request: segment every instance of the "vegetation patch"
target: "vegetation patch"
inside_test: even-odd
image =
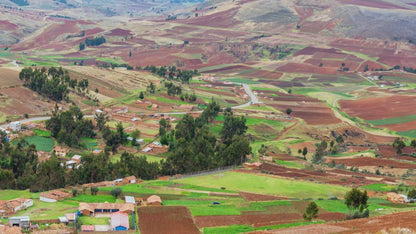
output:
[[[348,189],[340,186],[326,185],[307,182],[287,180],[265,176],[233,172],[226,172],[222,173],[198,177],[188,178],[177,180],[178,183],[189,184],[213,188],[224,187],[231,190],[242,191],[267,194],[280,196],[306,198],[313,197],[324,197],[333,196],[342,197]],[[303,192],[308,190],[308,193]]]
[[[50,138],[38,136],[31,136],[24,139],[30,144],[28,145],[33,144],[35,145],[37,150],[40,151],[44,151],[48,152],[52,151],[55,144],[54,141]]]
[[[382,125],[397,124],[409,122],[414,121],[416,121],[416,115],[408,115],[410,116],[405,116],[394,118],[390,118],[374,120],[367,120],[365,121],[374,125]]]
[[[46,130],[38,129],[33,129],[32,131],[38,136],[45,137],[49,137],[51,136],[51,132]]]

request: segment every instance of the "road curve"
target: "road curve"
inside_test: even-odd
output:
[[[249,106],[252,104],[256,104],[260,103],[255,95],[247,84],[235,83],[237,85],[242,85],[245,91],[250,98],[251,100],[250,102],[237,106],[232,107],[230,108],[235,109],[244,108]],[[47,120],[51,118],[50,116],[46,116],[42,117],[36,117],[19,120],[22,123],[26,123],[36,121],[42,121]],[[153,113],[151,114],[164,115],[173,115],[178,114],[176,115],[191,113],[202,113],[202,111],[196,111],[192,112],[177,112],[157,113]],[[4,124],[0,125],[0,128],[5,128],[9,127],[9,123]],[[88,118],[92,118],[95,116],[93,115],[86,115],[84,117]]]

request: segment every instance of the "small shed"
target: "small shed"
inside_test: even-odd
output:
[[[10,227],[15,226],[17,226],[25,229],[30,227],[30,218],[27,216],[21,216],[17,217],[11,217],[8,219]]]
[[[76,213],[69,213],[65,214],[65,216],[66,217],[68,221],[75,221],[76,217]]]
[[[125,196],[125,203],[136,204],[135,198],[132,196]]]
[[[160,197],[156,195],[154,195],[150,196],[149,198],[147,198],[146,202],[147,200],[147,205],[153,205],[158,206],[162,205],[162,201]]]
[[[129,229],[129,218],[128,214],[121,212],[116,212],[111,214],[111,219],[110,223],[111,225],[111,229],[115,231],[125,231]]]
[[[67,218],[65,217],[58,217],[59,221],[59,223],[61,223],[68,224],[69,222]]]

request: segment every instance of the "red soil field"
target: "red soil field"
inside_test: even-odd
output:
[[[110,36],[119,36],[123,37],[125,36],[129,36],[133,35],[130,30],[126,30],[118,28],[111,30],[111,32],[105,35]]]
[[[357,116],[363,119],[368,120],[372,120],[389,118],[393,118],[405,116],[412,115],[416,114],[416,108],[408,108],[413,106],[416,100],[416,96],[410,96],[396,95],[394,96],[380,97],[376,97],[364,98],[356,100],[342,100],[339,102],[341,109],[351,116]]]
[[[389,3],[381,1],[375,0],[337,0],[337,1],[345,4],[349,4],[363,6],[376,8],[387,9],[409,9]]]
[[[325,53],[325,56],[322,57],[328,58],[334,58],[332,57],[327,57],[329,53],[330,54],[334,54],[337,55],[342,56],[341,58],[345,57],[346,55],[342,53],[338,52],[338,50],[333,48],[329,49],[312,47],[307,47],[295,53],[294,56],[303,55],[312,55],[320,53]],[[339,57],[334,57],[337,58]]]
[[[392,147],[392,140],[391,144],[387,145],[380,145],[378,146],[379,152],[383,157],[383,158],[387,158],[398,155],[397,154],[397,150]],[[412,147],[408,146],[407,146],[401,150],[405,154],[410,154],[414,152],[414,150]],[[398,156],[398,158],[404,157],[402,156]],[[410,161],[414,161],[415,159],[416,158],[412,158],[414,159]]]
[[[49,114],[53,108],[54,104],[43,101],[41,96],[32,91],[27,88],[21,87],[14,88],[9,88],[1,90],[0,94],[4,94],[8,96],[8,98],[13,101],[7,104],[0,107],[0,111],[8,115],[22,115],[26,113],[30,115],[31,114]]]
[[[320,74],[333,74],[331,75],[337,74],[337,69],[333,68],[326,68],[315,66],[309,64],[305,64],[295,63],[291,62],[276,69],[278,71],[292,73],[306,73],[311,74],[309,73]]]
[[[416,121],[412,121],[410,122],[395,124],[383,125],[379,127],[384,127],[394,131],[406,131],[415,129],[416,123]]]
[[[273,72],[265,70],[257,70],[246,73],[245,72],[244,76],[251,77],[258,77],[265,78],[276,79],[280,78],[283,74],[278,72]]]
[[[184,206],[155,206],[153,207],[150,206],[146,207],[138,207],[138,216],[140,232],[144,234],[154,234],[158,233],[162,234],[166,233],[175,234],[198,234],[200,233],[193,220],[190,212],[188,208]]]
[[[238,8],[232,8],[232,9],[225,11],[220,12],[209,15],[199,16],[198,17],[185,20],[177,20],[178,22],[192,25],[209,26],[219,28],[229,28],[241,22],[238,21],[233,19],[236,14],[237,14],[238,10]]]
[[[358,157],[360,158],[342,159],[331,159],[334,160],[336,164],[343,164],[349,167],[351,166],[355,167],[366,166],[371,166],[375,167],[382,166],[388,168],[389,168],[394,165],[394,168],[403,169],[416,169],[416,164],[412,164],[400,162],[392,160],[376,158],[362,157]]]
[[[381,233],[382,229],[387,231],[394,228],[407,228],[413,231],[416,230],[416,222],[413,221],[416,219],[416,211],[410,211],[408,212],[401,212],[383,216],[352,220],[329,224],[307,225],[309,226],[294,227],[286,229],[272,230],[268,231],[252,232],[253,233],[283,233],[287,234],[318,233]]]
[[[281,200],[286,200],[289,198],[284,197],[280,197],[271,195],[259,194],[243,192],[238,193],[242,196],[245,201],[266,201]]]
[[[7,31],[9,31],[17,29],[18,27],[17,25],[5,20],[0,20],[0,30]]]
[[[302,32],[313,33],[318,33],[324,30],[332,30],[335,28],[336,24],[336,22],[334,21],[315,21],[311,22],[307,21],[303,23],[302,22],[300,29]]]
[[[296,5],[295,9],[300,18],[299,21],[300,22],[301,22],[306,19],[313,15],[314,14],[314,10],[311,8],[297,7]]]

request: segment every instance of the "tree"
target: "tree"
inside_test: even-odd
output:
[[[144,94],[142,90],[139,95],[139,99],[143,100],[144,98]]]
[[[368,212],[367,206],[368,208],[367,202],[369,198],[366,191],[361,192],[358,188],[353,188],[348,192],[344,195],[345,203],[350,211],[350,212],[357,211],[355,212],[359,214],[354,214],[353,218],[356,218],[368,216],[369,210]]]
[[[286,111],[286,112],[289,116],[292,112],[292,109],[291,108],[287,108]]]
[[[136,129],[134,130],[133,130],[131,134],[130,134],[133,139],[132,140],[132,145],[136,145],[136,139],[140,138],[141,133],[140,130]]]
[[[397,154],[402,154],[402,149],[406,146],[404,142],[401,138],[396,138],[392,146],[397,150]]]
[[[408,194],[408,198],[411,199],[415,199],[416,197],[416,189],[413,189],[409,191]]]
[[[318,216],[319,209],[316,203],[314,202],[310,202],[303,215],[304,220],[306,221],[310,221]]]
[[[72,191],[73,198],[74,197],[76,197],[78,193],[78,189],[77,188],[73,188]]]
[[[302,155],[303,155],[305,160],[306,160],[306,156],[308,152],[308,150],[306,146],[303,148]]]
[[[85,43],[81,42],[79,45],[79,50],[81,51],[85,49]]]
[[[415,150],[416,146],[416,140],[414,139],[413,139],[410,144],[410,146],[414,148]]]
[[[115,188],[110,192],[112,196],[113,196],[117,199],[121,194],[122,193],[122,189],[118,187],[116,188]]]
[[[345,143],[344,142],[344,140],[342,135],[338,135],[336,138],[336,142],[339,144]]]
[[[91,196],[92,195],[97,195],[97,194],[99,190],[99,188],[94,186],[90,187]]]
[[[109,119],[109,115],[108,117],[107,113],[98,113],[96,112],[94,117],[96,122],[96,124],[99,130],[102,131],[105,125]]]

